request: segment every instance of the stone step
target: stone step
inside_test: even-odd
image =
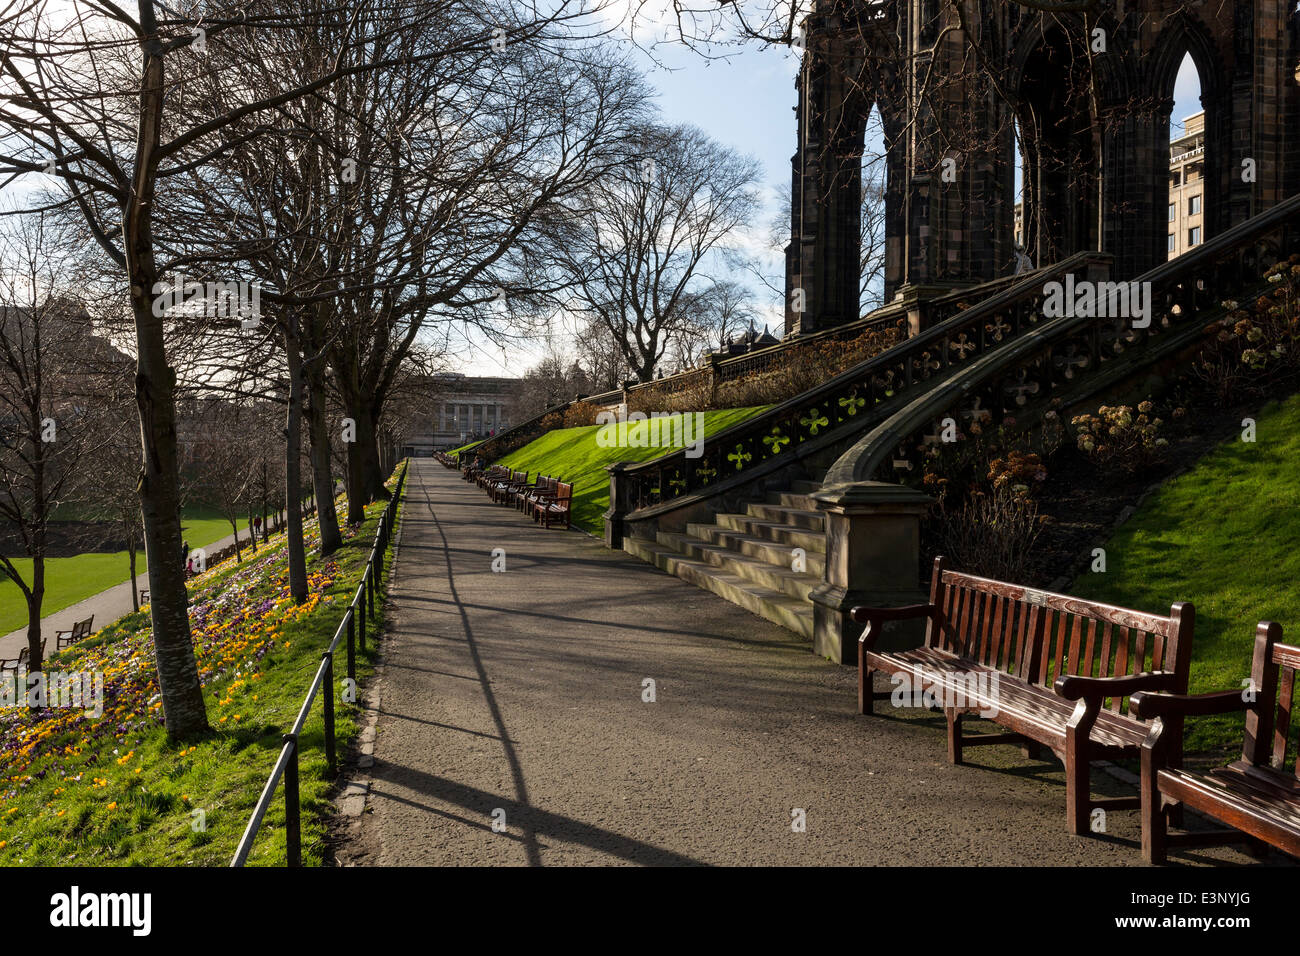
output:
[[[813,629],[813,611],[811,603],[754,583],[734,572],[688,557],[664,544],[630,536],[623,539],[625,551],[663,570],[699,587],[709,590],[728,601],[811,640]]]
[[[763,560],[771,564],[789,566],[792,560],[792,547],[760,537],[710,524],[692,524],[687,525],[687,534],[703,541],[721,545],[733,551]],[[808,572],[820,578],[824,574],[825,556],[821,550],[805,549]]]
[[[812,590],[821,583],[820,576],[815,577],[807,572],[796,572],[791,569],[789,561],[783,564],[773,563],[732,550],[723,545],[705,541],[687,534],[660,532],[657,536],[657,542],[678,552],[684,556],[736,574],[750,582],[807,602]]]
[[[750,503],[747,507],[748,514],[764,520],[805,529],[824,534],[825,520],[821,512],[776,504],[760,503]]]
[[[808,552],[825,552],[825,540],[822,532],[785,524],[781,522],[768,520],[746,514],[724,514],[715,515],[717,525],[723,528],[740,532],[791,547],[802,547]]]
[[[798,510],[812,512],[819,511],[815,501],[810,495],[785,492],[769,493],[766,503],[784,506]]]

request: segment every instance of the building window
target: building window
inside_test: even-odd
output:
[[[1168,207],[1168,221],[1172,222],[1175,221],[1177,208],[1175,203],[1170,203]]]
[[[1200,215],[1201,211],[1201,195],[1197,195],[1188,198],[1188,216]]]
[[[1168,252],[1174,252],[1176,248],[1176,236],[1173,232],[1168,235]]]
[[[1201,243],[1201,227],[1192,227],[1188,232],[1188,246],[1194,246]]]

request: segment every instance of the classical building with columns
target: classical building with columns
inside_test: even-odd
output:
[[[512,391],[518,383],[515,378],[473,377],[457,373],[444,373],[432,377],[431,383],[436,392],[433,410],[427,418],[417,421],[401,442],[402,455],[428,456],[435,450],[453,448],[480,437],[510,428],[509,408]]]

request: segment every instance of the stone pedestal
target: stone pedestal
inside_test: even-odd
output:
[[[610,482],[610,506],[603,516],[605,529],[605,547],[615,550],[622,550],[624,530],[624,516],[627,512],[626,497],[625,490],[620,480],[621,476],[628,466],[626,462],[620,462],[607,466]]]
[[[898,606],[926,602],[928,598],[920,587],[920,520],[932,502],[927,495],[905,486],[880,482],[862,482],[826,488],[812,496],[826,517],[826,579],[810,594],[814,609],[814,652],[842,664],[857,664],[857,642],[865,625],[854,623],[849,616],[854,606]],[[892,624],[883,636],[880,649],[898,649],[920,645],[924,631],[924,621]]]
[[[901,303],[907,306],[907,336],[913,337],[928,329],[934,324],[931,318],[929,306],[929,301],[970,285],[969,283],[946,282],[948,283],[908,284],[900,287],[893,300],[893,304]]]

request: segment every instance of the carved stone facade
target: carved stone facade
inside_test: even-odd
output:
[[[1263,0],[1212,3],[1201,0],[1110,0],[1095,14],[1043,14],[1009,0],[963,0],[958,9],[937,0],[817,0],[803,27],[804,58],[798,81],[798,148],[792,160],[792,235],[787,249],[786,332],[811,332],[859,317],[861,160],[864,130],[873,105],[880,111],[887,154],[885,300],[917,298],[1011,274],[1016,269],[1014,138],[1019,130],[1024,167],[1024,242],[1029,258],[1039,267],[1091,248],[1114,254],[1117,277],[1135,277],[1168,258],[1169,125],[1175,80],[1184,56],[1190,54],[1200,75],[1205,116],[1203,238],[1216,235],[1300,190],[1300,84],[1297,80],[1300,21],[1294,2]]]

